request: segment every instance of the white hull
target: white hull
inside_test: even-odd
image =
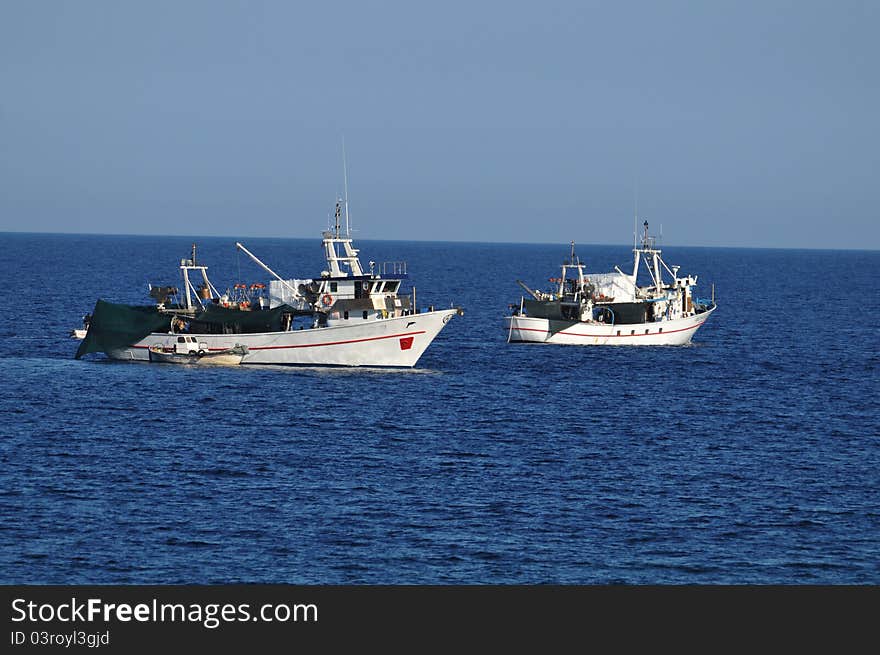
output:
[[[351,324],[293,331],[247,334],[196,334],[198,341],[207,344],[209,352],[225,350],[239,344],[248,347],[248,354],[242,359],[241,364],[263,364],[276,365],[412,367],[437,335],[458,310],[446,309],[394,318],[355,322]],[[169,340],[169,333],[153,333],[127,348],[107,352],[111,359],[149,361],[149,347],[164,344]]]
[[[572,323],[525,316],[506,316],[504,326],[510,342],[547,343],[565,345],[684,345],[690,342],[694,334],[714,310],[714,308],[708,311],[684,318],[647,323],[613,325],[595,322],[580,322]]]
[[[201,357],[168,353],[158,353],[154,351],[149,351],[148,359],[153,362],[189,365],[210,366],[224,366],[237,365],[241,363],[243,356],[234,354],[209,354]]]

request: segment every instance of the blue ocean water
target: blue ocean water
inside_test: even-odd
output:
[[[67,336],[97,299],[146,304],[147,284],[177,284],[177,263],[189,253],[189,238],[1,234],[0,272],[7,285],[8,310],[1,330],[0,583],[89,583],[880,583],[880,411],[878,370],[879,252],[665,248],[665,260],[699,276],[698,295],[708,296],[714,282],[719,308],[687,348],[588,348],[506,344],[500,317],[520,295],[515,279],[540,287],[557,272],[568,245],[361,242],[362,261],[407,260],[421,305],[460,304],[466,312],[446,327],[413,371],[252,367],[208,369],[73,359],[77,343]],[[316,275],[323,267],[320,240],[251,239],[244,243],[274,269],[289,276]],[[264,274],[233,248],[233,239],[198,239],[199,251],[217,285],[265,280]],[[577,250],[592,271],[630,265],[629,248],[581,245]]]

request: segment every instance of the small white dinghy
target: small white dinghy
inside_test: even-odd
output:
[[[76,339],[81,340],[85,339],[88,331],[91,318],[91,314],[87,314],[82,317],[83,323],[81,328],[76,328],[71,330],[69,336]]]
[[[175,343],[168,345],[154,345],[149,348],[149,360],[153,362],[194,365],[239,365],[248,353],[248,349],[246,345],[237,344],[233,347],[220,350],[209,350],[206,343],[199,343],[195,336],[179,335]]]

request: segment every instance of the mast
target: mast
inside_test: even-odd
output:
[[[192,309],[192,304],[187,264],[190,265],[194,265],[195,261],[195,243],[192,246],[191,254],[192,258],[182,266],[184,284],[186,295],[186,309],[188,310]]]
[[[636,255],[636,265],[634,271],[636,275],[638,271],[638,258],[640,253],[644,252],[646,256],[645,265],[659,294],[662,290],[662,280],[660,268],[660,252],[656,247],[655,238],[649,236],[649,224],[646,219],[643,224],[644,228],[641,247],[640,249],[635,249]],[[651,255],[651,260],[647,260],[647,255]]]
[[[210,291],[215,295],[219,295],[216,289],[210,282],[207,275],[207,266],[198,264],[196,258],[196,245],[194,242],[191,248],[190,259],[180,259],[180,268],[183,280],[183,285],[185,290],[186,310],[191,311],[196,307],[192,297],[204,308],[204,304],[189,275],[189,271],[200,271],[205,284]]]
[[[634,249],[637,248],[637,232],[638,210],[638,182],[636,179],[634,186],[634,227],[633,231],[634,245]]]
[[[192,310],[193,306],[191,292],[191,285],[188,274],[189,269],[196,266],[196,244],[193,242],[191,249],[191,258],[188,260],[183,260],[181,263],[181,267],[186,295],[186,310]]]
[[[344,137],[342,142],[343,152],[344,198],[337,198],[334,215],[335,221],[334,231],[323,232],[323,244],[325,251],[325,257],[330,268],[330,277],[345,277],[350,274],[354,276],[362,276],[364,273],[357,256],[359,251],[353,247],[350,231],[350,218],[348,194],[347,163],[344,141]],[[341,228],[343,205],[345,213],[345,234],[341,234]],[[336,244],[341,244],[344,254],[340,255]],[[349,271],[343,271],[339,264],[348,266]]]
[[[346,237],[350,238],[350,224],[349,201],[348,192],[347,171],[347,167],[345,145],[344,136],[342,140],[344,184],[345,221],[346,225]],[[338,228],[337,230],[337,238],[338,236]]]
[[[582,293],[584,282],[584,277],[583,272],[584,266],[576,255],[574,255],[574,242],[572,242],[572,250],[573,256],[577,261],[577,272],[578,276],[577,285],[577,293],[580,294]]]

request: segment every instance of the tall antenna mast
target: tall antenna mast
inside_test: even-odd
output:
[[[344,137],[343,135],[342,140],[343,161],[344,183],[344,193],[345,211],[346,233],[346,237],[350,239],[350,226],[349,203],[348,196],[347,173],[347,167]]]

